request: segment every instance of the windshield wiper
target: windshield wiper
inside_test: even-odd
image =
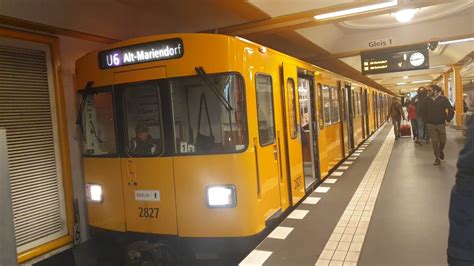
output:
[[[81,133],[84,139],[85,139],[85,137],[82,118],[82,113],[83,113],[86,100],[87,96],[92,95],[93,93],[92,84],[93,86],[93,81],[88,81],[84,89],[80,92],[82,97],[81,98],[81,104],[80,104],[76,119],[76,125],[78,125],[80,127]]]
[[[201,66],[197,67],[195,67],[195,71],[196,71],[198,75],[204,82],[214,93],[219,100],[224,106],[229,113],[233,109],[228,100],[220,93],[218,89],[212,82],[204,70],[205,69]]]

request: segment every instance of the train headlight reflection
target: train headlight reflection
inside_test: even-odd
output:
[[[236,206],[236,189],[234,185],[215,185],[206,187],[206,198],[208,207],[213,208],[232,208]]]
[[[86,184],[86,197],[88,201],[97,202],[97,203],[101,203],[103,199],[102,196],[102,188],[100,185],[94,184]]]

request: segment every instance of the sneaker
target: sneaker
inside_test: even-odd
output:
[[[444,153],[442,150],[440,153],[440,157],[438,157],[442,160],[444,160],[445,156],[444,157]]]
[[[435,165],[440,165],[441,162],[440,159],[436,159],[434,163],[432,164]]]

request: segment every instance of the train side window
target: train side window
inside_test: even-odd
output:
[[[331,91],[332,95],[331,100],[332,98],[332,116],[331,114],[332,119],[332,123],[336,123],[340,122],[339,102],[339,96],[338,89],[335,87],[331,87]]]
[[[293,140],[297,137],[297,130],[298,126],[297,124],[296,103],[295,88],[295,84],[293,79],[288,79],[287,82],[287,94],[289,110],[289,117],[290,135]]]
[[[126,84],[123,91],[124,111],[126,123],[125,128],[125,133],[127,141],[127,153],[135,157],[150,156],[156,156],[161,154],[163,150],[163,138],[161,118],[161,108],[160,104],[159,91],[154,82]]]
[[[265,146],[274,143],[275,139],[274,112],[273,98],[272,77],[260,74],[256,74],[256,91],[257,111],[259,134],[259,141],[261,146]]]
[[[326,85],[323,85],[322,88],[322,94],[324,110],[324,121],[326,126],[331,125],[331,119],[332,107],[331,94],[330,87]]]
[[[116,146],[115,125],[114,118],[112,89],[106,89],[104,90],[98,90],[96,93],[82,97],[81,105],[83,106],[82,119],[82,128],[84,136],[83,154],[86,156],[102,156],[113,155],[117,153]]]
[[[201,77],[191,77],[172,79],[170,82],[173,113],[173,126],[175,142],[175,153],[182,155],[231,153],[244,151],[247,146],[247,124],[244,91],[244,82],[240,75],[224,73],[207,75],[205,79]]]
[[[324,114],[323,93],[323,88],[321,84],[319,82],[317,86],[318,86],[319,104],[319,122],[321,130],[323,128],[324,128],[325,123],[324,122]]]

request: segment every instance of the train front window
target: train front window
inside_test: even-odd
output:
[[[135,157],[160,155],[163,150],[163,144],[161,118],[161,109],[159,99],[159,91],[155,82],[146,82],[126,85],[123,91],[125,121],[127,145],[127,153]]]
[[[83,142],[83,154],[89,156],[103,156],[116,154],[116,147],[115,128],[113,107],[112,100],[113,99],[111,89],[101,90],[91,94],[83,96],[81,105],[82,111],[82,120]]]
[[[247,127],[245,105],[243,80],[240,76],[233,74],[221,74],[202,77],[183,78],[170,80],[174,126],[175,146],[175,154],[204,154],[227,153],[243,151],[246,147],[247,139]]]

